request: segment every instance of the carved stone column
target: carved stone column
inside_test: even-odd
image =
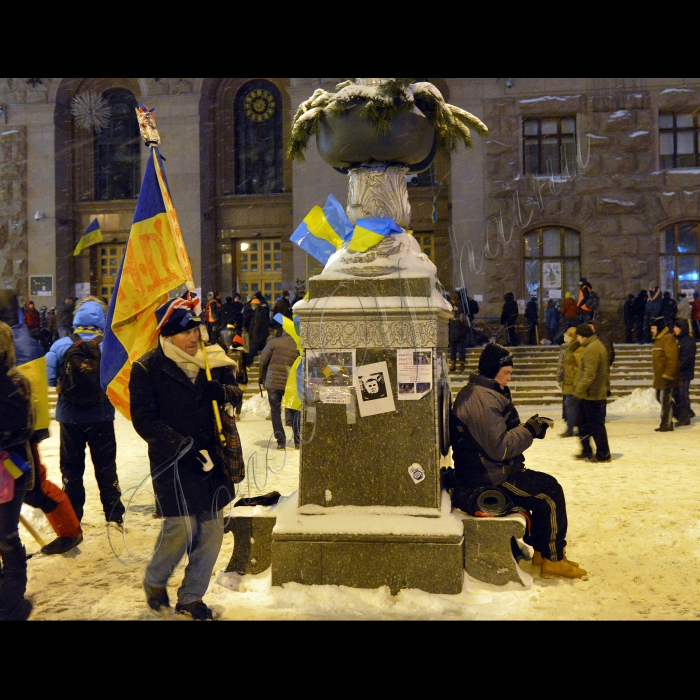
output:
[[[358,219],[369,218],[393,218],[399,226],[405,229],[409,229],[411,218],[411,209],[408,196],[407,179],[408,168],[402,167],[388,167],[384,164],[350,170],[349,178],[349,189],[347,214],[352,223],[356,224]]]

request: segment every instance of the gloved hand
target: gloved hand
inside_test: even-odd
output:
[[[546,436],[547,430],[554,425],[552,419],[544,419],[536,415],[531,418],[525,423],[525,427],[530,431],[534,438],[543,440]]]
[[[216,381],[206,382],[204,390],[204,396],[206,400],[222,404],[226,402],[226,393],[222,384]]]

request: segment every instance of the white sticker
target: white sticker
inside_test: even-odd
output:
[[[424,470],[421,465],[417,464],[413,464],[408,470],[411,477],[415,484],[420,484],[426,479],[426,475]]]

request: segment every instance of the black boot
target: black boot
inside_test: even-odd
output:
[[[32,604],[24,598],[27,585],[27,564],[25,547],[21,547],[11,552],[2,552],[3,566],[3,575],[0,587],[0,621],[27,621],[32,611]]]

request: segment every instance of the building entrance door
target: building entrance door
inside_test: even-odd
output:
[[[260,291],[270,303],[282,294],[282,262],[281,239],[259,240],[239,241],[236,249],[238,286],[241,294],[245,297]]]
[[[116,284],[120,266],[125,252],[126,244],[116,244],[112,243],[107,245],[98,245],[97,250],[96,289],[97,295],[110,301]]]

